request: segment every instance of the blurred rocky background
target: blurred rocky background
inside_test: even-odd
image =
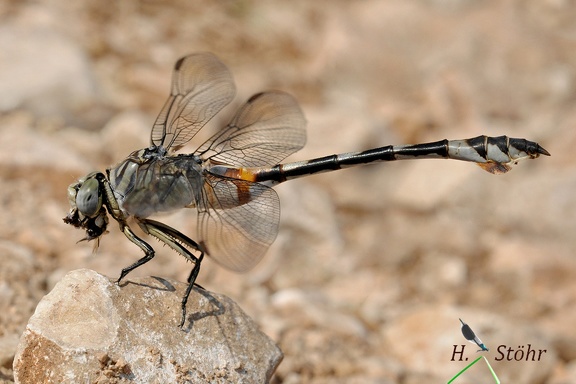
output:
[[[66,187],[84,174],[116,164],[132,151],[147,146],[151,125],[168,95],[173,64],[180,56],[197,51],[213,51],[233,72],[238,88],[237,102],[221,114],[207,130],[224,124],[236,106],[252,94],[269,88],[287,90],[299,100],[308,120],[308,144],[290,161],[384,145],[503,134],[538,141],[553,157],[524,162],[507,175],[493,176],[470,164],[436,160],[379,164],[291,181],[277,188],[283,207],[280,235],[262,262],[252,272],[236,276],[206,259],[197,282],[206,288],[229,296],[280,346],[285,356],[272,381],[276,383],[401,383],[446,382],[468,363],[452,359],[454,345],[466,344],[466,357],[475,358],[476,346],[466,343],[460,332],[459,316],[471,326],[491,350],[486,355],[503,383],[576,383],[576,107],[576,4],[568,0],[495,0],[289,1],[128,1],[117,2],[48,0],[44,1],[0,1],[0,381],[13,381],[12,362],[18,341],[38,302],[69,271],[85,267],[114,278],[142,253],[111,224],[96,254],[89,243],[76,243],[84,233],[61,222],[68,210]],[[191,264],[153,240],[158,257],[129,276],[156,276],[186,281]],[[528,346],[547,350],[540,361],[496,361],[500,344],[515,349]],[[191,209],[161,219],[192,237],[196,214]],[[491,382],[488,368],[479,362],[459,382]],[[176,327],[180,318],[165,318]]]

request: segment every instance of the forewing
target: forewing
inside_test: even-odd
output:
[[[235,87],[232,76],[226,66],[214,55],[210,53],[198,53],[182,57],[175,65],[172,82],[171,94],[161,111],[154,124],[151,134],[151,144],[158,146],[162,146],[166,149],[176,150],[187,142],[211,119],[225,106],[232,100],[235,94]]]
[[[198,228],[200,243],[204,250],[221,265],[234,271],[241,272],[249,270],[259,262],[277,236],[280,214],[280,206],[278,197],[275,191],[267,186],[242,180],[223,178],[207,174],[201,200],[197,203],[198,215]]]
[[[284,158],[302,148],[306,141],[306,134],[305,129],[306,121],[301,110],[296,101],[291,95],[280,91],[269,91],[254,95],[240,108],[228,126],[214,136],[203,145],[197,151],[204,159],[209,158],[220,163],[249,167],[272,165],[280,163]]]

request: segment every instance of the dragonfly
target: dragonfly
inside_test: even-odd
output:
[[[256,93],[241,106],[227,125],[220,129],[190,154],[176,154],[178,150],[193,139],[202,128],[234,98],[236,87],[230,71],[214,54],[204,52],[187,55],[176,62],[171,85],[171,93],[152,126],[149,147],[135,151],[120,163],[102,172],[92,172],[68,187],[70,210],[63,222],[85,230],[84,241],[96,240],[96,248],[101,238],[107,231],[110,216],[118,223],[120,231],[144,252],[144,256],[121,271],[118,284],[131,272],[154,258],[156,252],[148,243],[134,233],[129,224],[135,222],[145,233],[159,240],[194,264],[187,279],[188,285],[181,302],[182,315],[179,327],[185,327],[187,301],[199,273],[204,256],[208,255],[223,267],[238,272],[247,271],[256,265],[276,238],[279,229],[280,205],[278,196],[272,187],[285,181],[309,175],[375,162],[411,159],[444,158],[474,162],[490,173],[505,173],[520,160],[550,154],[538,144],[524,139],[480,136],[463,140],[446,140],[414,145],[390,145],[369,150],[327,156],[299,162],[280,163],[288,156],[302,148],[306,141],[306,120],[296,100],[287,93],[275,90]],[[195,241],[177,230],[149,217],[184,208],[196,208],[197,226]]]
[[[489,350],[486,346],[475,334],[469,325],[463,322],[463,320],[459,318],[459,320],[461,323],[461,330],[463,335],[468,341],[477,345],[481,349],[476,352],[490,351]]]

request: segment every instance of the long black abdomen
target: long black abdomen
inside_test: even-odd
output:
[[[547,155],[550,154],[536,143],[523,139],[508,138],[507,136],[492,137],[484,136],[479,136],[474,138],[461,140],[444,140],[427,143],[411,145],[386,146],[365,151],[339,154],[298,162],[277,165],[273,167],[256,171],[256,181],[270,181],[277,183],[308,175],[376,162],[424,158],[447,158],[478,163],[484,169],[492,173],[504,173],[510,169],[510,165],[524,158],[535,158],[542,154]]]

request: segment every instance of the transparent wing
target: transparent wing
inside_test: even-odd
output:
[[[259,262],[277,236],[280,214],[280,206],[279,199],[275,191],[267,186],[242,180],[222,178],[208,174],[205,181],[201,201],[197,203],[198,215],[198,235],[201,245],[208,254],[224,267],[239,272],[247,271]]]
[[[296,100],[289,94],[279,91],[269,91],[254,95],[240,108],[228,126],[216,134],[199,148],[196,152],[205,159],[209,158],[217,162],[232,165],[253,167],[278,164],[285,158],[303,147],[306,141],[306,134],[305,129],[306,121]]]
[[[210,53],[198,53],[182,57],[175,65],[172,82],[171,94],[161,111],[154,124],[151,133],[151,144],[158,146],[162,146],[166,149],[176,150],[187,142],[211,119],[225,106],[232,100],[235,94],[235,87],[232,76],[228,69],[217,57]]]

